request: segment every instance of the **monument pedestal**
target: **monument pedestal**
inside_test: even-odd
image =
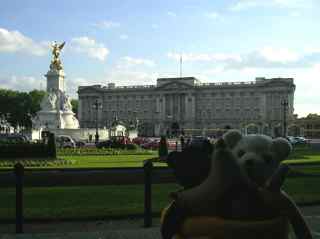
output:
[[[70,129],[74,129],[79,128],[79,123],[77,119],[75,117],[75,113],[74,113],[71,111],[64,111],[66,112],[62,112],[62,118],[64,122],[64,128]]]
[[[47,92],[49,92],[51,88],[52,89],[59,90],[63,92],[65,92],[65,88],[64,83],[65,74],[63,70],[50,69],[45,76],[47,79]]]
[[[53,129],[60,128],[62,129],[65,128],[65,124],[61,117],[62,112],[53,111],[42,111],[44,110],[40,111],[37,114],[38,117],[40,122],[39,126],[42,127],[49,129]]]

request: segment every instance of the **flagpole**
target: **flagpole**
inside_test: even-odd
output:
[[[180,56],[180,78],[182,78],[182,53]]]

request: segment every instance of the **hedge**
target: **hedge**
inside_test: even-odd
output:
[[[47,145],[43,143],[26,143],[6,144],[2,143],[1,145],[0,143],[0,159],[24,158],[44,158],[49,157],[48,152],[48,145]]]

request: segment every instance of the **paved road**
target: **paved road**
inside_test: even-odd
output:
[[[10,230],[10,232],[14,232],[14,225],[0,225],[0,234],[0,239],[37,239],[42,238],[55,239],[59,238],[64,239],[84,238],[89,239],[125,239],[129,238],[133,239],[137,238],[154,239],[160,239],[161,237],[159,229],[159,218],[153,218],[154,226],[151,228],[142,228],[143,223],[142,219],[114,221],[104,221],[82,222],[64,222],[52,224],[40,224],[26,225],[25,230],[29,233],[18,236],[11,234],[1,234]],[[310,207],[305,207],[301,208],[302,212],[304,215],[315,239],[320,239],[320,206],[314,206]],[[295,238],[292,234],[290,238]]]

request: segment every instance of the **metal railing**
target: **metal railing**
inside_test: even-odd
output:
[[[152,183],[170,183],[175,181],[172,170],[166,167],[154,167],[152,160],[145,160],[142,167],[110,168],[57,169],[32,169],[24,168],[22,164],[20,163],[15,164],[14,169],[2,170],[0,178],[0,188],[4,188],[15,187],[16,207],[15,223],[16,227],[16,233],[23,233],[24,217],[24,206],[23,202],[24,196],[24,188],[29,187],[78,186],[97,185],[123,185],[144,184],[144,210],[143,214],[144,222],[144,227],[152,227]],[[31,173],[33,177],[28,177]],[[110,177],[105,177],[107,175]]]
[[[25,169],[22,164],[18,163],[14,166],[13,175],[12,170],[2,170],[0,181],[0,188],[11,187],[15,187],[16,193],[16,218],[15,216],[16,233],[23,233],[24,217],[24,206],[23,202],[24,196],[23,192],[25,187],[60,186],[72,186],[79,185],[83,186],[88,185],[121,185],[144,184],[144,210],[143,214],[144,222],[144,227],[151,227],[153,214],[152,209],[152,184],[159,183],[170,183],[175,182],[172,170],[167,167],[154,167],[152,160],[145,160],[143,166],[144,167],[120,168],[95,168],[73,169]],[[291,173],[288,177],[292,178],[301,177],[309,177],[320,178],[320,174]],[[32,177],[28,177],[29,173],[32,173]],[[64,179],[62,181],[60,176],[63,175]],[[111,177],[106,178],[106,174]],[[87,177],[89,173],[91,177]],[[315,202],[314,203],[319,204],[319,202]]]

